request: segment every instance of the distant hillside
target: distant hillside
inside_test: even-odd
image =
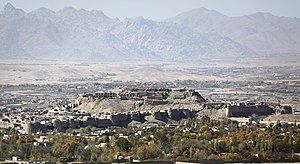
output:
[[[217,33],[225,37],[228,37],[233,40],[253,50],[258,53],[264,54],[279,53],[300,53],[300,19],[298,18],[281,17],[275,16],[269,13],[260,12],[250,15],[243,16],[237,17],[229,17],[222,14],[216,11],[203,8],[199,8],[186,12],[180,14],[165,21],[181,24],[201,33]]]
[[[227,57],[242,57],[256,54],[246,47],[227,37],[223,37],[217,33],[203,34],[195,31],[189,28],[175,23],[163,22],[157,22],[140,17],[133,19],[127,19],[123,21],[109,18],[100,11],[93,10],[89,11],[83,9],[77,10],[71,7],[66,7],[56,12],[43,8],[27,13],[20,9],[16,9],[9,2],[4,8],[0,15],[0,58],[18,57],[60,59],[87,59],[92,60],[115,59],[142,59],[187,60]]]
[[[77,10],[71,7],[66,7],[56,12],[50,10],[45,8],[40,8],[31,12],[27,13],[20,9],[16,9],[9,2],[4,8],[0,15],[0,58],[16,58],[61,59],[112,60],[119,59],[150,59],[173,60],[200,60],[220,58],[236,58],[257,56],[258,55],[288,53],[300,53],[300,19],[296,18],[278,17],[268,13],[258,13],[251,15],[236,17],[229,17],[215,11],[202,8],[189,11],[178,15],[163,22],[158,22],[145,19],[141,17],[129,19],[122,21],[110,18],[100,11],[95,10],[89,11],[83,9]]]

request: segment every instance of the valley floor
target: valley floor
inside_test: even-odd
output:
[[[143,60],[115,61],[93,62],[82,61],[26,60],[0,60],[0,84],[11,84],[15,85],[22,84],[42,84],[65,83],[89,83],[93,82],[102,83],[107,83],[117,81],[154,82],[161,82],[179,80],[214,81],[266,81],[299,81],[300,77],[300,55],[295,55],[287,58],[279,57],[268,58],[268,57],[253,59],[244,58],[233,60],[223,60],[225,59],[216,60],[176,62],[166,61],[147,61]]]

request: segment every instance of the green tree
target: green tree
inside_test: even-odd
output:
[[[171,147],[172,147],[169,139],[165,133],[166,132],[160,131],[156,132],[154,134],[154,140],[155,144],[159,146],[161,150],[162,150],[166,153],[169,153],[171,149]]]
[[[122,151],[123,151],[127,152],[131,150],[132,146],[132,144],[127,140],[129,139],[124,138],[120,137],[122,138],[118,138],[116,142],[116,146]]]

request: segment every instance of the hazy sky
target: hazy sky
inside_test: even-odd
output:
[[[121,19],[128,17],[134,17],[141,16],[156,20],[162,20],[176,15],[176,14],[196,8],[203,7],[210,9],[216,10],[228,16],[238,16],[250,14],[261,11],[264,12],[269,12],[278,16],[300,17],[300,0],[0,0],[0,5],[1,9],[8,1],[17,8],[21,8],[26,11],[31,11],[40,7],[45,7],[56,11],[66,6],[71,6],[77,9],[83,8],[89,10],[93,9],[102,10],[107,15],[111,17],[117,17]]]

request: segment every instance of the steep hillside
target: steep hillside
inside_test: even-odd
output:
[[[227,37],[223,37],[216,33],[202,34],[184,26],[175,23],[163,22],[157,22],[140,17],[133,19],[127,19],[123,21],[109,18],[100,11],[93,10],[89,11],[83,9],[77,10],[71,7],[66,7],[56,12],[43,8],[27,13],[20,9],[16,9],[12,5],[8,3],[0,15],[0,41],[1,45],[0,50],[0,54],[1,58],[20,57],[27,57],[49,59],[76,59],[99,60],[110,59],[108,60],[123,59],[153,59],[176,60],[190,60],[212,58],[244,57],[255,54],[254,52]]]
[[[180,24],[202,33],[209,33],[214,32],[226,37],[228,37],[237,42],[257,52],[262,54],[271,53],[300,53],[300,19],[298,18],[281,17],[275,16],[269,13],[259,12],[251,15],[247,15],[238,17],[229,17],[222,14],[216,11],[203,8],[199,8],[186,12],[180,14],[174,17],[167,20],[166,21]]]

